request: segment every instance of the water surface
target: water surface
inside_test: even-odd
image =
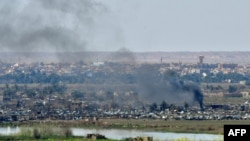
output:
[[[184,138],[195,141],[212,141],[223,140],[223,136],[222,135],[208,134],[203,134],[185,133],[181,133],[165,132],[147,131],[133,130],[115,129],[92,129],[76,128],[72,128],[72,131],[73,135],[78,136],[85,136],[88,134],[93,133],[97,133],[103,135],[104,135],[108,138],[113,139],[122,139],[132,137],[136,137],[140,136],[143,137],[148,136],[153,137],[154,140],[173,140],[177,139]]]
[[[73,128],[75,127],[71,128],[73,136],[86,136],[87,134],[96,133],[103,135],[108,138],[113,139],[119,139],[117,140],[133,137],[147,137],[145,136],[153,137],[154,140],[162,140],[160,141],[168,140],[172,140],[181,139],[185,138],[194,141],[212,141],[223,140],[223,136],[222,135],[210,134],[204,134],[184,133],[180,133],[166,132],[146,131],[137,130],[117,129],[95,129],[77,128]],[[0,135],[8,135],[15,134],[19,133],[21,129],[18,127],[0,127]]]

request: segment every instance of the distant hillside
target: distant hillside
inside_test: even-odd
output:
[[[164,63],[174,62],[191,63],[195,63],[199,62],[199,56],[204,56],[203,63],[227,63],[250,64],[250,52],[88,52],[66,53],[52,53],[44,52],[28,53],[0,52],[0,60],[3,62],[24,62],[28,63],[35,62],[68,62],[81,61],[85,62],[108,61],[129,61],[135,63],[160,63],[161,61]]]

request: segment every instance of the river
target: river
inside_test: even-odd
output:
[[[86,136],[87,134],[96,133],[103,135],[110,139],[118,139],[118,140],[131,137],[139,137],[137,136],[143,137],[148,136],[153,137],[154,140],[160,140],[162,141],[167,140],[186,139],[194,141],[212,141],[223,140],[223,135],[209,134],[204,134],[184,133],[180,133],[164,132],[148,131],[120,129],[95,129],[77,128],[71,128],[73,136]],[[0,127],[0,135],[7,135],[16,134],[22,130],[18,127],[13,128],[9,127]]]

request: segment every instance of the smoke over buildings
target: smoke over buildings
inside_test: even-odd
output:
[[[84,60],[84,55],[80,52],[85,52],[93,47],[102,50],[116,50],[124,45],[122,33],[118,26],[120,24],[113,24],[114,20],[106,7],[94,0],[10,0],[0,0],[0,47],[1,51],[9,51],[22,53],[28,56],[30,52],[45,52],[49,51],[55,53],[57,59],[64,61],[75,61]],[[178,82],[173,75],[164,76],[158,72],[159,66],[153,67],[149,67],[145,65],[137,71],[138,81],[140,88],[140,93],[143,99],[150,101],[160,101],[165,100],[170,103],[171,102],[179,104],[183,104],[185,102],[198,101],[202,101],[202,95],[199,90],[193,87],[184,88],[188,86]],[[126,48],[123,48],[111,55],[112,60],[123,63],[134,64],[136,60],[134,54]],[[65,54],[65,52],[77,52],[77,54]]]
[[[160,66],[156,65],[153,67],[150,65],[145,65],[139,69],[138,72],[139,94],[140,99],[141,99],[146,102],[150,103],[155,102],[159,103],[163,101],[163,100],[170,104],[180,105],[179,106],[184,105],[184,103],[193,104],[196,102],[198,103],[201,109],[203,109],[203,95],[199,87],[199,86],[194,83],[188,82],[184,82],[178,79],[178,77],[177,73],[171,70],[166,71],[162,73],[159,72],[159,67]]]

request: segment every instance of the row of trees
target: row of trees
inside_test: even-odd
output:
[[[246,88],[246,86],[242,85],[228,85],[228,87],[223,87],[220,85],[215,86],[213,85],[206,85],[203,89],[206,91],[213,92],[211,93],[215,92],[224,91],[222,92],[234,93],[238,91],[238,90],[242,90]]]
[[[29,71],[24,73],[22,70],[14,70],[14,72],[3,75],[0,76],[0,83],[16,83],[20,84],[43,83],[58,83],[60,82],[73,84],[78,83],[92,83],[96,84],[105,83],[116,83],[134,84],[138,82],[138,79],[141,79],[150,74],[150,75],[154,76],[154,79],[159,79],[157,77],[159,73],[159,66],[155,65],[143,65],[138,68],[134,67],[133,69],[130,65],[131,69],[130,73],[125,73],[123,69],[127,69],[120,65],[111,65],[112,71],[92,71],[90,70],[85,72],[77,71],[71,74],[58,74],[57,72],[49,73],[42,72],[38,70],[34,70],[30,69]],[[221,72],[215,73],[206,72],[206,77],[200,73],[187,74],[182,76],[177,75],[177,72],[171,70],[172,74],[168,74],[168,76],[177,77],[182,80],[186,80],[199,83],[220,83],[229,80],[234,83],[237,83],[242,80],[246,81],[249,86],[250,84],[250,76],[234,72],[225,74]]]
[[[0,76],[0,83],[13,83],[24,84],[41,83],[57,83],[61,82],[74,83],[82,83],[84,82],[84,78],[83,75],[59,75],[55,73],[48,74],[38,71],[32,71],[29,73],[24,73],[20,71],[18,71],[16,72],[3,75]]]
[[[69,84],[84,83],[92,83],[96,84],[105,83],[126,83],[131,84],[135,83],[135,75],[129,74],[122,74],[118,72],[88,72],[84,73],[66,74],[49,73],[47,74],[43,72],[39,71],[33,71],[32,69],[32,71],[28,73],[24,73],[21,71],[15,71],[15,72],[3,75],[0,76],[0,83],[4,84],[9,83],[25,84],[40,83],[44,83],[48,84],[55,83],[59,83],[61,82]]]
[[[150,112],[159,111],[165,111],[167,108],[172,109],[176,108],[177,107],[173,104],[169,104],[167,103],[163,100],[159,105],[155,102],[150,105],[149,108]],[[188,103],[184,103],[184,108],[188,108],[189,106],[189,104]]]

